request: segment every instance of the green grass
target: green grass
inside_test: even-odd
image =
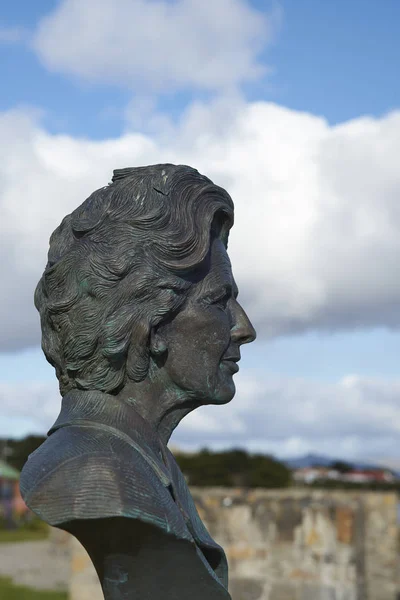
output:
[[[68,596],[67,592],[34,590],[26,587],[14,585],[9,579],[0,578],[0,596],[1,600],[67,600]]]
[[[24,542],[27,541],[39,541],[48,538],[49,532],[45,530],[39,531],[35,531],[23,529],[17,529],[15,530],[0,530],[0,544],[3,543]],[[0,596],[1,600],[2,598],[1,594]]]
[[[49,526],[44,522],[36,518],[27,523],[21,523],[16,529],[6,529],[4,526],[4,522],[0,522],[0,544],[7,543],[33,541],[40,541],[48,538],[50,531]]]

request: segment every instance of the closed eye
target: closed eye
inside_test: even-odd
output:
[[[219,290],[219,292],[212,293],[202,299],[208,305],[217,306],[225,310],[227,306],[228,302],[232,295],[232,290],[230,286],[223,286],[223,288]]]
[[[229,298],[229,297],[227,294],[222,297],[211,302],[211,304],[220,307],[225,310],[226,309]]]

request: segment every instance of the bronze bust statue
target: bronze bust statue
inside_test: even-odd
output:
[[[47,265],[35,293],[35,304],[41,316],[42,347],[48,361],[55,367],[63,399],[61,412],[42,446],[31,455],[21,474],[21,490],[27,505],[47,523],[70,532],[85,546],[97,570],[106,600],[158,599],[171,600],[229,600],[227,588],[227,564],[224,552],[209,535],[198,514],[184,478],[167,445],[171,433],[185,415],[201,405],[228,403],[236,393],[232,377],[237,370],[241,344],[255,340],[255,331],[237,300],[237,290],[227,252],[228,233],[233,223],[233,203],[228,193],[191,167],[181,165],[165,164],[116,170],[111,183],[95,192],[64,220],[51,236]]]

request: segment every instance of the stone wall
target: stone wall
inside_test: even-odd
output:
[[[225,548],[230,568],[230,589],[233,600],[395,600],[397,571],[397,498],[395,494],[336,492],[291,489],[274,491],[255,491],[208,489],[192,491],[200,513],[211,534]]]
[[[97,574],[89,557],[86,551],[80,543],[75,538],[71,536],[71,577],[69,591],[70,600],[104,600],[104,598],[99,580]]]
[[[395,494],[314,491],[297,489],[248,491],[237,489],[191,489],[199,511],[211,534],[226,550],[230,569],[230,590],[233,600],[396,600],[398,555],[397,542],[397,498]],[[102,596],[93,568],[83,548],[75,540],[72,563],[71,600],[101,600]]]

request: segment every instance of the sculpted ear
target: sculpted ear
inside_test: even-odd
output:
[[[153,328],[150,334],[150,353],[155,356],[160,356],[164,354],[167,350],[167,344],[164,337],[158,331]]]

